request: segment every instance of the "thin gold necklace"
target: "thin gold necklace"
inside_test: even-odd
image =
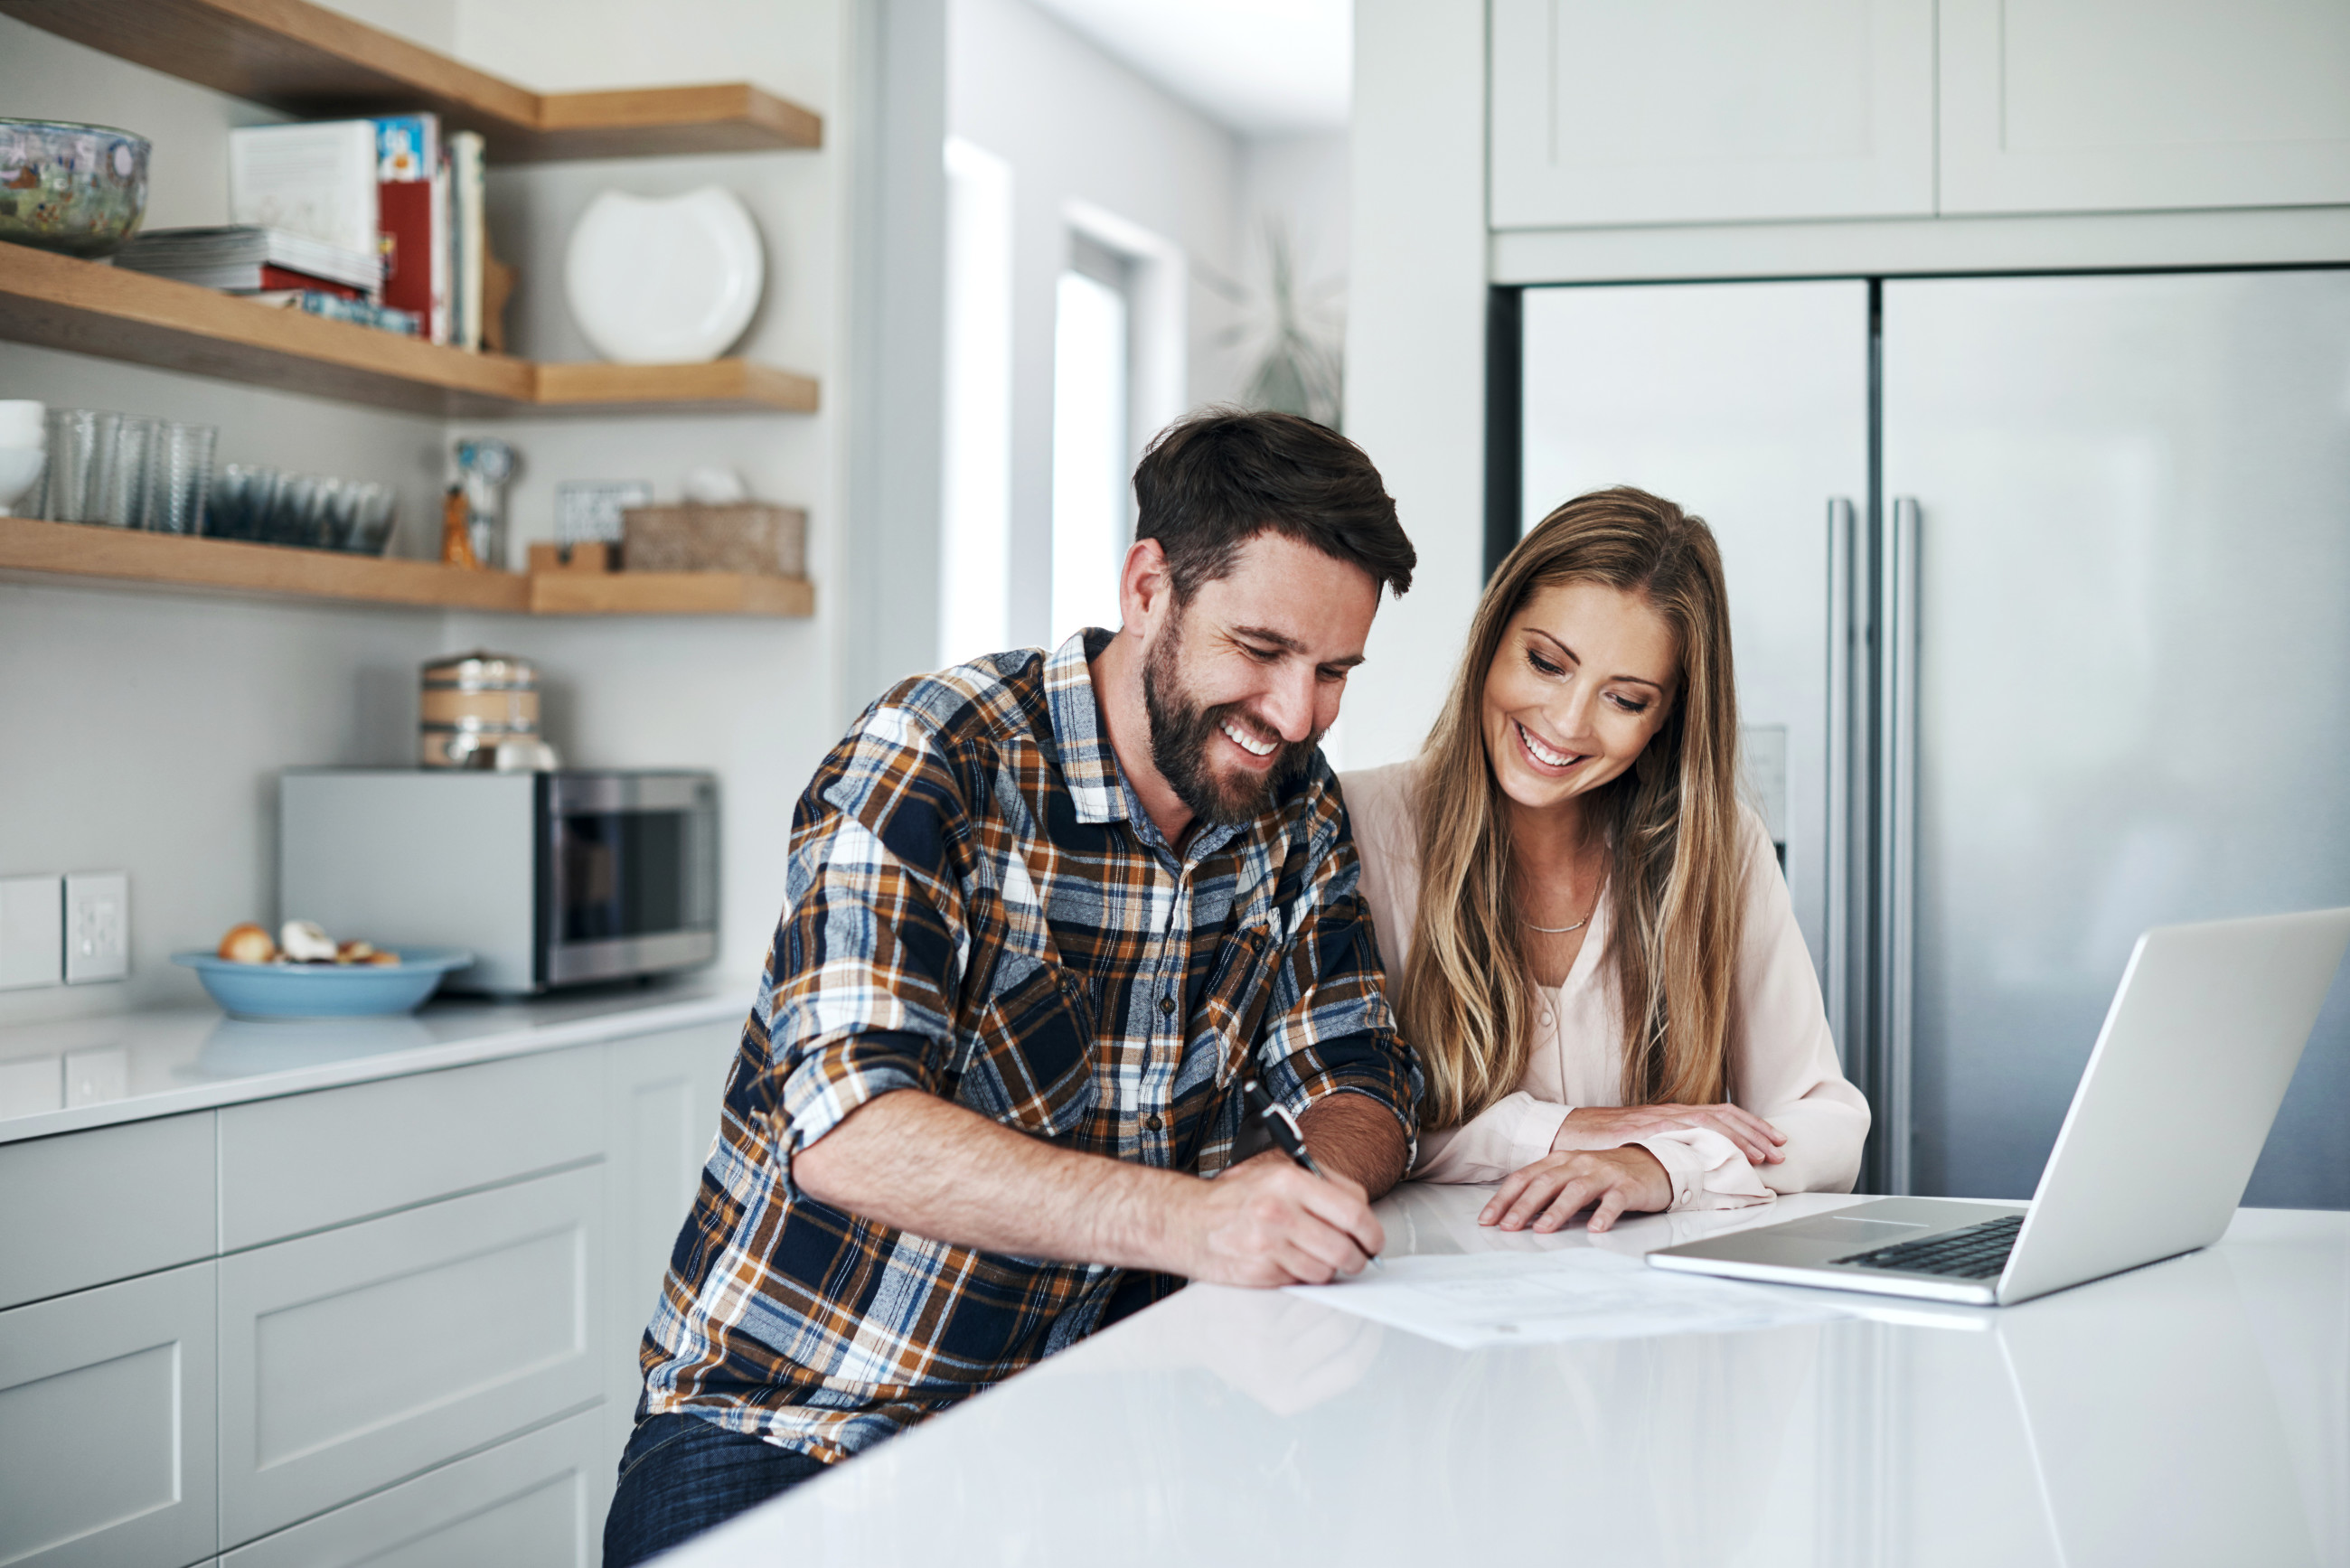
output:
[[[1547,934],[1566,934],[1581,929],[1588,923],[1590,916],[1586,915],[1584,919],[1570,925],[1555,928],[1539,925],[1529,920],[1525,921],[1528,929]]]

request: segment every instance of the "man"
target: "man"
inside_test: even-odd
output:
[[[1266,1287],[1355,1274],[1384,1242],[1368,1204],[1409,1168],[1419,1079],[1385,1002],[1342,806],[1316,742],[1335,719],[1384,587],[1404,592],[1416,557],[1368,459],[1337,433],[1288,415],[1212,412],[1170,428],[1136,471],[1140,521],[1119,580],[1122,630],[1081,632],[1055,653],[1018,650],[900,684],[864,713],[819,769],[795,812],[787,908],[726,1094],[721,1130],[642,1348],[647,1391],[606,1529],[607,1564],[634,1563],[991,1385],[1191,1279]],[[1270,1152],[1233,1165],[1249,1080],[1298,1116],[1326,1180]]]

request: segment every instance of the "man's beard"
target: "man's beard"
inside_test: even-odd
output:
[[[1283,785],[1306,769],[1321,737],[1319,732],[1301,742],[1280,741],[1271,766],[1262,774],[1243,773],[1229,777],[1219,775],[1209,761],[1211,749],[1228,719],[1240,732],[1260,739],[1262,726],[1248,718],[1243,703],[1203,707],[1193,701],[1180,676],[1180,660],[1181,610],[1148,658],[1143,671],[1143,691],[1150,732],[1150,760],[1181,803],[1202,823],[1220,826],[1242,824],[1263,813]]]

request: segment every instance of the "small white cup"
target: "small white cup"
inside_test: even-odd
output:
[[[0,400],[0,449],[43,451],[46,443],[46,406],[42,401],[27,400]]]

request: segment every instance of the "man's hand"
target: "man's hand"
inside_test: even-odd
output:
[[[1712,1130],[1725,1136],[1754,1167],[1783,1162],[1778,1147],[1787,1140],[1772,1124],[1731,1103],[1711,1105],[1660,1104],[1626,1107],[1575,1107],[1567,1114],[1552,1143],[1553,1152],[1612,1149],[1659,1132],[1690,1129]]]
[[[1259,1155],[1198,1186],[1170,1226],[1176,1271],[1193,1280],[1251,1287],[1276,1287],[1295,1283],[1324,1283],[1359,1272],[1384,1246],[1384,1233],[1359,1183],[1334,1170],[1316,1178],[1276,1150]]]
[[[1627,1147],[1612,1150],[1554,1153],[1507,1176],[1479,1216],[1479,1223],[1513,1231],[1530,1226],[1537,1232],[1555,1231],[1586,1205],[1595,1208],[1587,1225],[1591,1231],[1607,1231],[1626,1210],[1655,1211],[1670,1207],[1671,1183],[1661,1163],[1645,1148]]]

